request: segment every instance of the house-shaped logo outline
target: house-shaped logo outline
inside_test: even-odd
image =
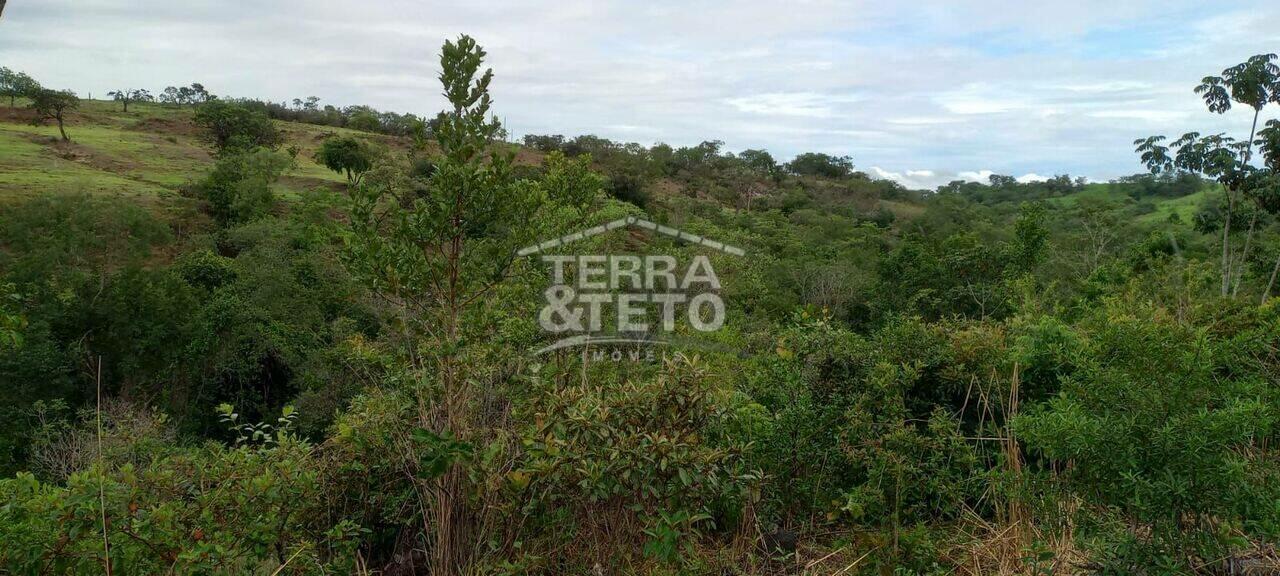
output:
[[[741,248],[713,240],[694,234],[656,223],[649,220],[632,216],[628,216],[601,225],[525,247],[517,251],[517,256],[527,256],[572,243],[576,241],[628,226],[634,226],[642,229],[646,229],[687,242],[697,244],[737,256],[745,256],[745,251]]]

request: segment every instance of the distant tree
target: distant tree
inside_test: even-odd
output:
[[[542,135],[528,134],[523,137],[524,146],[544,152],[549,152],[558,150],[562,150],[565,143],[565,138],[561,135]]]
[[[208,102],[215,99],[213,95],[209,93],[201,83],[196,82],[190,85],[191,102],[196,104]]]
[[[738,157],[749,169],[758,174],[773,177],[779,170],[779,165],[770,153],[764,150],[748,149],[739,153]]]
[[[702,141],[698,146],[679,148],[672,153],[672,160],[677,170],[685,170],[692,171],[701,168],[711,167],[720,156],[720,152],[724,145],[723,141],[718,140]]]
[[[181,106],[199,104],[216,100],[216,96],[209,93],[201,83],[193,83],[189,86],[176,87],[172,86],[166,87],[160,96],[159,101],[163,103]]]
[[[14,79],[17,73],[6,67],[0,67],[0,97],[6,96],[10,98],[10,106],[13,107],[17,94],[14,85]]]
[[[10,102],[10,107],[14,107],[17,97],[29,97],[41,88],[39,83],[23,72],[17,72],[5,67],[0,67],[0,97],[8,97]]]
[[[316,154],[317,161],[335,172],[344,173],[350,186],[358,186],[364,173],[372,168],[375,154],[369,144],[353,137],[332,137],[325,140]]]
[[[74,93],[68,90],[57,91],[50,89],[41,89],[32,94],[32,102],[30,106],[38,115],[37,122],[48,120],[55,120],[57,124],[63,141],[71,141],[64,128],[65,115],[68,111],[78,108],[80,100]]]
[[[128,107],[131,102],[151,102],[155,100],[148,90],[144,89],[122,89],[124,90],[111,91],[107,94],[113,98],[113,99],[122,103],[124,112],[128,112]]]
[[[195,112],[194,119],[195,123],[204,129],[204,138],[215,145],[220,152],[230,149],[249,149],[254,147],[277,148],[283,138],[266,113],[235,102],[214,100],[200,105]]]
[[[1255,113],[1248,139],[1242,142],[1220,134],[1204,136],[1197,132],[1189,132],[1166,146],[1160,143],[1167,138],[1159,135],[1135,140],[1135,151],[1141,155],[1142,162],[1154,173],[1176,170],[1200,174],[1217,179],[1227,191],[1226,214],[1222,221],[1221,281],[1220,290],[1222,296],[1234,295],[1238,291],[1252,241],[1257,211],[1251,219],[1244,247],[1237,256],[1231,245],[1232,221],[1240,195],[1251,195],[1250,183],[1269,182],[1270,168],[1258,169],[1250,164],[1260,111],[1269,103],[1280,103],[1280,66],[1275,65],[1277,54],[1260,54],[1222,71],[1221,76],[1205,76],[1195,90],[1203,99],[1210,112],[1221,114],[1229,111],[1234,103],[1249,106]]]
[[[761,180],[772,180],[777,181],[781,175],[781,168],[771,154],[765,150],[747,149],[739,153],[737,157],[743,166],[731,170],[728,175],[733,182],[732,184],[737,190],[746,210],[750,212],[753,200],[766,194],[767,185]]]
[[[347,127],[352,129],[371,132],[375,132],[380,130],[382,126],[379,114],[374,110],[366,106],[354,106],[345,109],[348,116]]]
[[[1016,186],[1018,183],[1015,177],[1006,175],[993,174],[988,177],[989,186],[996,188],[1004,188]]]
[[[1046,225],[1046,210],[1044,205],[1040,203],[1024,203],[1020,208],[1019,214],[1014,225],[1014,238],[1010,245],[1010,256],[1013,264],[1020,272],[1031,273],[1043,261],[1048,243],[1049,231]]]
[[[786,165],[787,170],[793,174],[804,176],[821,176],[829,178],[845,178],[853,173],[853,164],[850,156],[832,156],[827,154],[810,152],[797,155],[793,160]]]

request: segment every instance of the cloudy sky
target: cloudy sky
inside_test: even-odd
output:
[[[651,0],[463,2],[391,0],[11,0],[0,19],[0,65],[27,71],[45,84],[99,97],[112,89],[202,82],[215,94],[283,100],[314,95],[333,105],[359,104],[431,116],[443,106],[435,78],[441,41],[467,32],[488,49],[495,74],[495,110],[514,133],[595,134],[618,140],[685,145],[718,138],[731,150],[762,147],[784,159],[804,150],[850,155],[859,169],[915,187],[932,187],[955,178],[983,178],[991,172],[1030,178],[1065,173],[1102,180],[1139,171],[1130,142],[1153,133],[1248,131],[1249,114],[1239,109],[1222,116],[1207,113],[1192,90],[1198,79],[1260,52],[1280,52],[1280,2],[1091,1],[860,1],[720,2]]]

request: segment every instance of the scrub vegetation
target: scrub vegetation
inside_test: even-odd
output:
[[[279,103],[217,95],[202,86],[119,89],[102,102],[39,86],[39,70],[0,75],[0,574],[1269,574],[1280,570],[1280,460],[1271,449],[1280,439],[1280,177],[1280,79],[1272,55],[1257,56],[1187,90],[1217,114],[1235,104],[1257,110],[1258,121],[1234,135],[1147,136],[1135,143],[1135,175],[1103,183],[1065,175],[1026,184],[1006,175],[919,191],[867,176],[853,158],[806,152],[786,162],[763,150],[728,151],[715,139],[692,146],[616,142],[594,136],[528,135],[515,142],[498,121],[483,49],[466,35],[440,49],[441,89],[451,104],[435,118],[322,104],[314,97]],[[701,254],[714,265],[727,311],[725,324],[697,348],[668,347],[641,361],[618,361],[575,348],[534,355],[554,338],[537,325],[550,270],[516,250],[632,215],[745,250],[742,258],[636,227],[594,235],[574,245],[585,254]]]

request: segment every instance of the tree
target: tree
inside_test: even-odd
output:
[[[0,97],[8,97],[10,108],[15,105],[16,97],[31,97],[40,87],[39,83],[23,72],[16,72],[6,67],[0,67]]]
[[[382,127],[380,116],[376,111],[366,106],[354,106],[348,107],[345,111],[348,117],[347,125],[350,129],[372,132],[378,132]]]
[[[1015,177],[1007,175],[993,174],[988,177],[989,185],[994,188],[1008,188],[1016,186],[1018,183]]]
[[[115,91],[108,92],[108,95],[113,97],[114,100],[122,103],[124,112],[128,112],[128,107],[131,102],[153,102],[154,98],[147,89],[124,89]]]
[[[316,160],[333,171],[345,174],[350,186],[358,186],[364,173],[372,168],[375,154],[367,142],[348,136],[346,137],[333,137],[325,140],[316,154]]]
[[[80,101],[73,91],[66,90],[58,91],[50,89],[40,89],[33,94],[30,107],[35,110],[38,116],[37,121],[52,120],[56,121],[63,141],[71,141],[64,128],[65,114],[71,110],[78,108]]]
[[[282,140],[282,136],[270,119],[264,112],[250,108],[242,104],[233,102],[214,100],[200,105],[194,115],[194,122],[204,129],[204,138],[215,145],[220,152],[230,149],[249,149],[255,147],[276,148]]]
[[[199,104],[216,100],[216,96],[209,93],[201,83],[193,83],[189,86],[178,87],[172,86],[166,87],[158,100],[163,103],[178,105]]]
[[[827,154],[810,152],[797,155],[793,160],[786,165],[787,170],[793,174],[804,176],[821,176],[829,178],[843,178],[852,174],[853,168],[852,159],[848,156],[832,156]]]
[[[476,391],[468,384],[463,329],[480,330],[478,326],[463,323],[463,315],[478,305],[508,275],[516,249],[533,238],[532,217],[539,204],[545,201],[529,183],[516,180],[510,170],[512,153],[501,147],[491,147],[501,127],[489,117],[491,70],[479,72],[486,53],[472,38],[465,36],[446,42],[442,48],[440,80],[452,108],[440,116],[436,132],[441,154],[424,188],[400,173],[379,171],[352,189],[348,263],[377,292],[402,311],[404,324],[416,340],[406,350],[408,364],[423,385],[413,390],[417,401],[417,429],[413,436],[434,453],[427,467],[415,469],[413,483],[426,507],[421,511],[431,531],[433,574],[463,573],[470,559],[472,516],[468,511],[468,475],[461,464],[475,436],[487,428],[473,408]],[[424,460],[407,462],[408,467],[424,466]]]
[[[1167,138],[1159,135],[1133,141],[1143,163],[1154,173],[1173,170],[1202,174],[1217,179],[1227,191],[1227,209],[1222,228],[1221,271],[1220,293],[1224,297],[1238,292],[1252,240],[1256,217],[1251,220],[1244,246],[1237,258],[1231,246],[1231,222],[1240,195],[1249,193],[1248,183],[1260,181],[1257,169],[1250,164],[1260,111],[1269,103],[1280,103],[1280,66],[1275,65],[1277,54],[1260,54],[1222,71],[1221,76],[1206,76],[1194,91],[1201,96],[1210,112],[1221,114],[1229,111],[1234,103],[1248,106],[1255,111],[1248,139],[1242,142],[1220,134],[1204,136],[1197,132],[1189,132],[1166,146],[1159,144]],[[1177,150],[1171,158],[1170,150]]]
[[[747,149],[739,153],[738,157],[748,168],[757,173],[771,177],[774,176],[779,167],[777,162],[767,150]]]
[[[1264,159],[1267,170],[1255,176],[1253,191],[1256,199],[1262,209],[1274,215],[1280,214],[1280,120],[1273,119],[1268,121],[1263,129],[1258,132],[1258,138],[1254,143],[1259,146],[1259,152]],[[1260,302],[1264,305],[1269,298],[1280,270],[1280,256],[1278,256]]]

